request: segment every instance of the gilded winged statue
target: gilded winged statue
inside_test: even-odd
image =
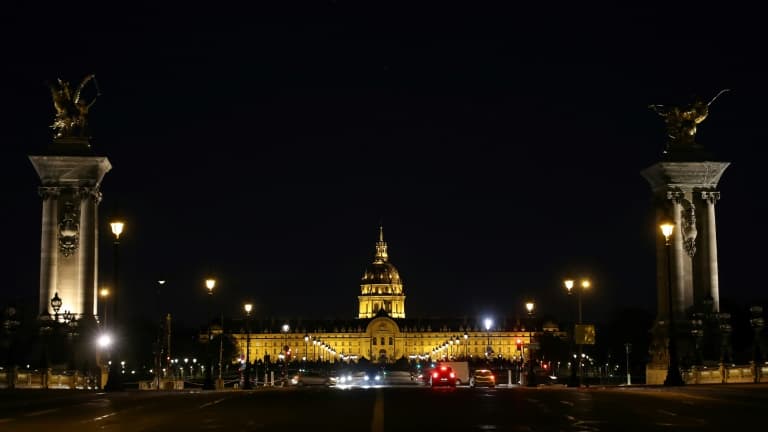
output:
[[[687,106],[681,107],[667,107],[663,105],[651,105],[648,107],[664,118],[666,126],[669,141],[665,153],[672,147],[695,146],[695,136],[697,129],[697,125],[704,121],[707,117],[709,112],[709,106],[721,95],[731,89],[724,89],[708,102],[698,100]]]
[[[54,138],[79,137],[87,137],[87,122],[89,110],[93,105],[99,95],[95,79],[95,75],[92,74],[85,77],[77,87],[73,90],[68,82],[57,78],[56,83],[49,83],[54,106],[56,112],[53,124],[50,126],[54,132]],[[83,90],[87,84],[92,81],[96,85],[97,93],[92,100],[88,101],[84,97]]]

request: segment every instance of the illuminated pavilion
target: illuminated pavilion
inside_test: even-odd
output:
[[[396,267],[390,262],[382,227],[380,228],[373,261],[363,272],[360,288],[358,315],[355,319],[313,321],[301,320],[271,321],[252,319],[249,324],[250,332],[246,334],[244,322],[240,325],[240,329],[230,335],[241,353],[241,359],[246,359],[246,339],[250,344],[249,358],[252,362],[283,359],[290,361],[300,361],[305,358],[309,361],[348,362],[363,358],[380,363],[391,363],[401,358],[414,359],[463,359],[490,356],[510,360],[522,357],[535,332],[531,327],[527,329],[517,320],[503,320],[491,323],[487,330],[482,319],[454,318],[406,318],[403,284]],[[538,331],[559,332],[557,326],[546,324]],[[523,351],[518,350],[518,343],[523,347]]]

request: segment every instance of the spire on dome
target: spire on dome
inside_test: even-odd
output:
[[[374,263],[382,263],[388,261],[387,246],[386,242],[384,241],[383,226],[380,225],[379,239],[376,244],[376,253]]]

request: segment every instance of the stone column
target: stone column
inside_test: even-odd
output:
[[[684,195],[682,192],[668,192],[667,196],[671,206],[672,220],[675,226],[672,236],[671,252],[672,256],[670,260],[671,268],[667,270],[673,273],[670,279],[672,283],[670,287],[672,300],[675,308],[674,313],[678,320],[682,317],[686,306],[685,283],[685,261],[688,257],[685,252],[682,231],[682,214]],[[668,310],[673,306],[667,305]]]
[[[720,197],[720,193],[715,191],[707,191],[701,193],[702,199],[706,201],[707,213],[707,223],[705,237],[707,243],[709,280],[709,292],[713,302],[713,312],[719,312],[719,284],[718,269],[717,246],[716,230],[715,207],[715,203]]]
[[[79,256],[79,265],[81,269],[80,290],[83,294],[78,300],[80,309],[85,316],[97,316],[97,276],[98,246],[97,242],[98,234],[97,206],[101,199],[101,194],[97,188],[81,188],[79,192],[80,204],[80,220],[79,218],[81,236],[80,241],[82,247]]]
[[[37,190],[42,199],[42,221],[40,267],[40,284],[39,313],[41,314],[50,308],[50,301],[56,289],[57,262],[58,254],[58,198],[60,194],[59,188],[55,187],[41,187]]]

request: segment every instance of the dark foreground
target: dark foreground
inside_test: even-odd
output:
[[[746,385],[691,386],[680,388],[646,387],[624,387],[573,389],[559,387],[478,389],[463,388],[434,390],[419,386],[405,387],[344,389],[320,387],[259,389],[251,391],[199,392],[148,392],[96,393],[60,390],[50,391],[32,390],[0,391],[0,431],[213,431],[428,431],[678,431],[763,430],[767,423],[768,385]]]

